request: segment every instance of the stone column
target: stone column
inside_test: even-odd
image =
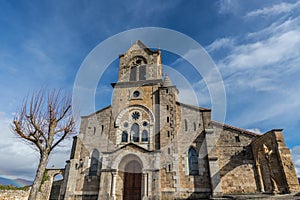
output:
[[[111,187],[112,185],[111,191],[111,195],[113,199],[117,199],[115,198],[116,196],[116,180],[117,172],[112,172],[112,180]]]
[[[147,196],[148,183],[147,174],[145,171],[143,174],[143,183],[144,183],[143,187],[144,185],[143,190],[143,200],[146,200],[148,195]]]
[[[265,192],[264,188],[263,179],[261,173],[260,165],[258,161],[256,161],[257,174],[259,179],[260,192]]]

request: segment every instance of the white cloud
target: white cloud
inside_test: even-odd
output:
[[[4,112],[0,112],[0,153],[1,157],[0,168],[0,176],[11,178],[23,178],[29,180],[33,180],[38,165],[39,157],[38,152],[34,150],[26,144],[20,139],[15,136],[10,129],[10,125],[13,119]],[[55,167],[62,168],[64,167],[65,163],[69,156],[71,147],[71,140],[66,140],[59,146],[55,152],[52,152],[48,166],[49,167],[55,164]]]
[[[255,89],[257,91],[264,91],[281,90],[286,88],[289,80],[287,77],[290,76],[299,71],[298,65],[300,56],[300,24],[299,26],[300,17],[288,19],[279,23],[274,23],[264,29],[258,31],[245,36],[245,41],[248,41],[243,43],[235,44],[226,56],[217,63],[222,72],[227,88],[231,90],[251,88]],[[237,40],[233,37],[232,40]],[[249,37],[251,37],[250,42]]]
[[[209,52],[215,51],[220,49],[229,48],[233,47],[234,45],[235,40],[231,38],[222,38],[215,40],[215,41],[206,47],[205,49]]]
[[[246,17],[253,17],[263,15],[267,16],[268,15],[277,15],[282,13],[286,13],[290,12],[294,9],[295,9],[300,6],[300,1],[298,1],[294,3],[285,3],[285,2],[278,4],[276,4],[270,7],[267,7],[260,9],[255,10],[250,12],[246,14]]]
[[[258,128],[254,128],[250,129],[247,129],[245,130],[250,131],[258,134],[262,134],[262,131]]]
[[[260,130],[267,129],[270,124],[274,125],[278,128],[282,128],[286,129],[296,124],[300,116],[300,94],[296,91],[300,91],[300,80],[296,75],[300,73],[299,62],[300,64],[300,17],[286,17],[279,20],[262,29],[259,29],[255,32],[249,33],[242,36],[231,37],[232,45],[228,51],[221,51],[217,53],[223,53],[223,59],[219,60],[217,65],[221,71],[227,92],[229,109],[234,117],[227,118],[228,122],[241,127],[258,127]],[[213,43],[216,47],[220,44],[225,41],[223,37]],[[294,112],[286,112],[291,109]]]
[[[296,146],[292,148],[291,153],[295,167],[297,175],[297,177],[300,177],[300,146]]]
[[[33,178],[33,174],[37,165],[38,155],[35,151],[25,144],[20,141],[10,130],[10,125],[12,121],[12,118],[8,116],[4,112],[0,112],[0,152],[1,156],[0,169],[1,176],[4,176],[12,178],[22,178],[31,179]]]
[[[263,39],[271,36],[277,34],[281,34],[291,30],[297,29],[299,26],[300,21],[300,17],[292,18],[287,18],[287,20],[284,16],[283,18],[279,18],[279,19],[271,23],[272,24],[268,26],[263,29],[259,30],[255,32],[248,33],[247,35],[249,39],[255,39],[259,38]]]
[[[69,138],[61,142],[59,146],[56,147],[53,151],[50,156],[49,162],[47,166],[48,168],[52,168],[54,165],[54,168],[64,168],[67,160],[69,160],[72,144],[72,140],[73,139]]]
[[[240,7],[239,2],[240,1],[234,0],[220,0],[218,3],[219,9],[219,13],[223,14],[232,13],[234,14],[238,12]]]
[[[222,61],[221,65],[232,68],[235,70],[242,68],[246,68],[263,67],[267,65],[276,64],[276,63],[286,61],[299,56],[300,52],[299,45],[300,47],[300,28],[298,29],[289,31],[279,35],[275,35],[265,40],[257,41],[253,43],[244,44],[239,46],[235,47],[231,55],[230,55]]]

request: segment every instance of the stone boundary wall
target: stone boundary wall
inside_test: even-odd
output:
[[[0,200],[27,200],[29,195],[30,190],[0,190]]]

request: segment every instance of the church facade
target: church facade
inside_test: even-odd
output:
[[[210,109],[189,105],[178,101],[178,90],[168,77],[163,77],[161,51],[148,49],[142,42],[137,41],[129,50],[119,57],[120,61],[118,79],[117,83],[112,84],[114,90],[111,105],[87,116],[82,117],[79,134],[74,138],[71,154],[64,171],[64,180],[60,189],[60,199],[114,199],[119,200],[158,199],[196,199],[229,194],[241,194],[265,192],[272,193],[289,193],[300,190],[294,167],[289,150],[285,144],[282,131],[278,129],[272,130],[262,135],[213,121]]]

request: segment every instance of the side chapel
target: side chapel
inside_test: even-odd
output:
[[[141,41],[137,41],[123,54],[119,56],[120,62],[119,66],[118,81],[112,84],[114,91],[111,105],[87,116],[81,118],[80,133],[74,139],[70,159],[66,165],[64,173],[64,180],[60,188],[60,199],[95,199],[103,200],[114,199],[119,200],[158,199],[196,199],[229,194],[239,194],[265,192],[274,193],[290,193],[299,190],[299,186],[289,149],[286,147],[281,129],[274,129],[262,135],[211,120],[211,109],[186,104],[178,101],[178,89],[172,83],[168,76],[163,77],[161,51],[147,48]]]

